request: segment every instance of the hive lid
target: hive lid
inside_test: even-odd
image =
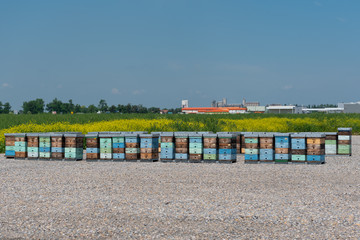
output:
[[[293,138],[305,138],[306,137],[306,133],[292,133],[290,136]]]
[[[189,138],[193,138],[194,137],[198,138],[203,136],[203,134],[195,133],[191,133],[187,136],[189,136]]]
[[[142,138],[150,138],[157,137],[160,135],[156,134],[140,134],[139,136]]]
[[[114,135],[109,132],[101,132],[101,134],[100,132],[98,136],[101,138],[109,138],[113,136]]]
[[[15,136],[16,133],[5,133],[4,136],[9,137]]]
[[[63,133],[57,132],[53,132],[55,133],[50,133],[51,135],[51,137],[62,137],[65,135]]]
[[[217,138],[218,134],[203,134],[203,138]]]
[[[232,138],[235,136],[232,134],[229,133],[225,134],[218,134],[218,138]]]
[[[125,133],[125,135],[124,133],[125,137],[137,137],[140,135],[136,133]]]
[[[250,132],[248,132],[244,134],[245,139],[247,137],[259,137],[259,134]]]
[[[319,133],[310,133],[306,134],[306,137],[311,138],[321,138],[327,136],[325,134]]]
[[[195,133],[202,134],[211,134],[213,132],[209,132],[203,131],[205,132],[197,132]]]
[[[175,132],[174,135],[176,137],[188,137],[189,134],[188,133],[180,132]]]
[[[65,132],[64,137],[84,137],[84,135],[80,133],[66,133]]]
[[[290,133],[275,133],[274,136],[277,137],[289,137],[290,135]]]
[[[110,136],[115,137],[123,137],[126,135],[122,132],[114,132],[110,134],[112,135]]]
[[[274,137],[274,133],[270,132],[262,132],[264,133],[259,133],[259,137]]]
[[[27,133],[27,136],[30,137],[38,137],[39,135],[39,133]]]
[[[89,133],[84,136],[87,138],[98,138],[99,134],[94,132],[90,133]]]
[[[330,135],[335,136],[339,135],[338,134],[337,132],[326,132],[325,135],[330,136]]]
[[[146,131],[134,131],[130,133],[139,134],[148,134],[148,132]]]
[[[338,128],[338,131],[343,131],[347,132],[348,131],[352,131],[352,130],[351,126],[350,128],[339,127],[341,128]]]
[[[52,135],[49,133],[39,133],[39,137],[49,137]]]
[[[169,137],[173,137],[174,135],[174,133],[172,132],[164,132],[160,133],[160,136]]]

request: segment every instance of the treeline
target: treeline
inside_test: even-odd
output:
[[[41,99],[32,100],[27,102],[23,102],[22,109],[19,113],[30,114],[35,114],[47,112],[54,112],[63,114],[72,113],[95,113],[99,112],[104,113],[160,113],[160,108],[154,107],[147,108],[142,105],[133,105],[129,103],[126,105],[121,104],[108,106],[107,102],[103,99],[100,100],[97,106],[93,104],[88,106],[84,106],[79,104],[74,104],[71,99],[67,102],[63,102],[55,98],[53,101],[45,105],[45,102]],[[181,112],[181,107],[176,109],[169,109],[168,108],[169,112],[176,113]]]

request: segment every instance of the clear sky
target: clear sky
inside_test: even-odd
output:
[[[360,0],[218,0],[146,0],[110,1],[73,0],[49,1],[27,0],[23,1],[1,0],[0,5],[0,102],[10,101],[14,109],[20,109],[22,102],[42,97],[47,103],[56,97],[64,101],[70,99],[82,105],[97,104],[100,99],[105,99],[110,104],[142,104],[146,106],[179,107],[182,99],[188,99],[191,106],[210,106],[211,101],[227,97],[230,103],[241,102],[243,97],[250,101],[259,101],[263,105],[273,103],[315,104],[360,101]]]

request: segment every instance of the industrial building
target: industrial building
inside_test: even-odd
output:
[[[247,109],[246,108],[234,107],[194,107],[188,108],[190,107],[186,108],[182,108],[182,113],[187,114],[235,114],[246,113]]]
[[[342,108],[344,109],[344,113],[360,113],[360,102],[352,102],[348,103],[338,103],[338,108]]]

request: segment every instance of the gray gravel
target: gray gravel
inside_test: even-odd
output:
[[[360,163],[358,158],[360,149],[360,137],[354,137],[353,157],[328,157],[326,165],[282,165],[264,164],[252,165],[244,164],[242,160],[233,165],[221,164],[130,163],[51,162],[41,161],[8,160],[1,156],[0,165],[0,238],[71,239],[75,238],[90,239],[124,238],[189,239],[254,239],[360,239]]]

